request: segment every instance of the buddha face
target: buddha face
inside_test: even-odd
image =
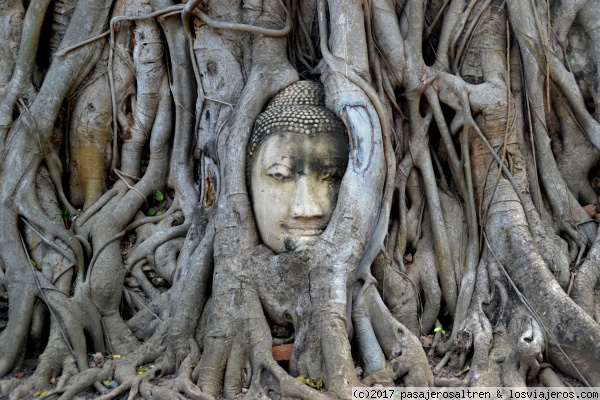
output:
[[[347,140],[342,135],[333,133],[320,133],[316,135],[310,135],[295,133],[277,133],[266,138],[255,154],[251,168],[250,189],[257,226],[263,243],[277,254],[294,250],[301,246],[314,244],[327,226],[336,204],[340,184],[346,169],[348,154]]]

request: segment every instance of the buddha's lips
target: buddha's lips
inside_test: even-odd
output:
[[[286,230],[290,233],[296,236],[317,236],[322,234],[324,230],[324,228],[307,227],[286,227]]]

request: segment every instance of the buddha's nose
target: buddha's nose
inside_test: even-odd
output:
[[[323,209],[319,203],[319,199],[312,186],[307,176],[303,175],[298,180],[295,186],[291,205],[293,218],[321,218],[324,214]]]

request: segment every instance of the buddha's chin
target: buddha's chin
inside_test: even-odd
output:
[[[309,246],[313,246],[318,240],[320,235],[311,234],[307,235],[299,235],[289,236],[284,240],[284,244],[287,251],[293,251],[300,247]]]

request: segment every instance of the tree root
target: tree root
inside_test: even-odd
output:
[[[179,368],[178,377],[169,383],[169,387],[176,392],[185,394],[187,396],[195,400],[211,400],[215,398],[203,392],[192,382],[191,377],[193,368],[192,367],[192,361],[189,356],[184,359]]]
[[[600,278],[599,258],[600,242],[600,235],[598,235],[587,256],[576,275],[573,284],[573,289],[570,295],[573,299],[584,311],[598,322],[600,321],[600,310],[598,306],[598,301],[596,291]]]
[[[154,254],[159,246],[175,238],[181,237],[186,235],[191,224],[187,224],[179,225],[172,228],[155,234],[149,239],[143,242],[132,251],[127,258],[127,265],[133,266],[144,258],[146,258],[151,265],[155,265],[154,258]]]
[[[75,223],[75,230],[79,230],[77,228],[82,226],[89,220],[94,216],[120,192],[116,187],[112,189],[107,191],[98,199],[86,210],[80,215],[77,219]]]
[[[539,375],[539,379],[542,384],[547,387],[564,387],[566,386],[562,379],[549,367],[547,366],[541,368]]]
[[[65,400],[74,398],[79,393],[91,387],[95,382],[107,380],[111,378],[116,367],[115,362],[111,360],[107,360],[102,368],[92,368],[84,370],[79,374],[72,378],[68,385],[55,389],[44,394],[40,399],[45,399],[55,395],[60,394],[59,400]]]
[[[56,332],[57,329],[54,323],[48,345],[40,357],[40,361],[33,375],[15,389],[11,394],[10,398],[11,400],[23,398],[32,391],[46,389],[50,384],[50,379],[57,376],[61,376],[57,386],[62,388],[68,379],[78,373],[76,362],[69,354],[69,350],[64,343],[62,336]]]

